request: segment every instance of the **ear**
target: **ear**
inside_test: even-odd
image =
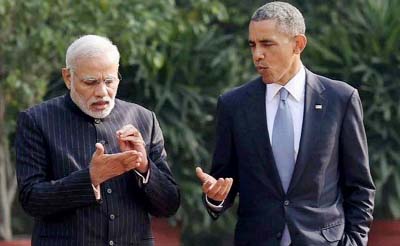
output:
[[[306,36],[302,34],[299,34],[295,36],[295,42],[294,53],[297,54],[301,54],[302,52],[305,48],[307,44],[307,40]]]
[[[66,68],[62,68],[62,76],[66,86],[70,91],[71,88],[71,77],[72,75],[70,69]]]

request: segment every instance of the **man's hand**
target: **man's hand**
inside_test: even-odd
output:
[[[130,170],[137,168],[138,162],[141,158],[141,154],[135,150],[126,151],[121,153],[115,154],[104,154],[104,148],[102,144],[96,142],[96,149],[93,154],[92,159],[90,165],[90,175],[93,185],[96,186],[102,183],[107,180],[120,175]]]
[[[196,174],[202,183],[202,188],[203,192],[207,195],[207,197],[215,201],[221,202],[225,200],[231,188],[233,182],[233,178],[219,178],[217,181],[215,178],[208,174],[204,172],[203,171],[200,167],[196,167]]]
[[[142,137],[139,131],[133,126],[133,125],[129,124],[124,126],[116,132],[119,143],[120,148],[122,152],[134,150],[138,152],[139,157],[136,162],[136,169],[141,173],[146,173],[148,170],[148,164],[147,155],[144,142]]]

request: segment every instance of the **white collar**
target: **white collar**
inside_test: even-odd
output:
[[[288,83],[284,86],[281,85],[276,83],[267,84],[267,93],[266,98],[269,103],[275,96],[282,87],[284,87],[294,99],[298,102],[304,97],[305,87],[305,81],[306,77],[305,70],[304,66],[301,66],[301,67],[294,77],[288,81]]]

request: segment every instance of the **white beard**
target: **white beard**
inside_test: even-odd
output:
[[[72,82],[70,93],[71,98],[74,103],[86,114],[94,118],[104,118],[108,116],[111,112],[115,105],[115,98],[106,97],[101,99],[101,102],[102,101],[106,101],[110,103],[108,105],[104,110],[100,111],[94,111],[90,110],[90,105],[100,100],[95,100],[97,99],[90,100],[87,102],[77,93]]]

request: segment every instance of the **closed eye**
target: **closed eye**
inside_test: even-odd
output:
[[[275,45],[277,43],[270,41],[262,41],[261,44],[262,46],[266,47]]]
[[[94,85],[98,83],[98,80],[96,79],[84,79],[83,82],[87,85]]]
[[[117,78],[106,78],[104,81],[106,85],[111,85],[112,84],[118,80]]]
[[[260,42],[260,46],[264,47],[268,47],[276,45],[276,42],[274,42],[270,40],[263,40],[261,41]],[[249,41],[248,43],[249,47],[253,48],[256,47],[256,42],[252,41]]]

